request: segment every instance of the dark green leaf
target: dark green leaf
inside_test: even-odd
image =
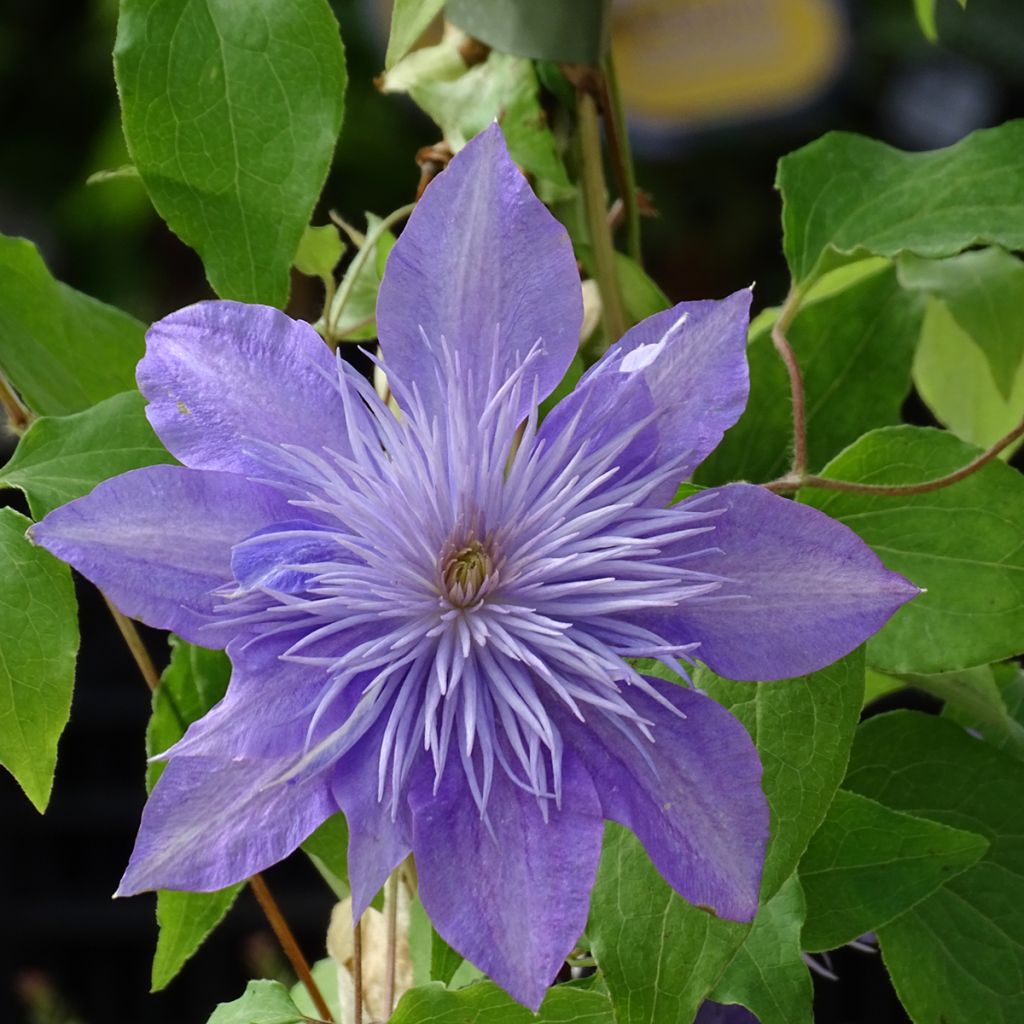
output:
[[[893,810],[864,796],[840,789],[823,824],[812,839],[798,869],[808,908],[802,935],[803,948],[814,951],[832,949],[878,929],[923,900],[941,886],[977,862],[988,848],[988,841],[980,835]]]
[[[1004,399],[1010,399],[1017,373],[1024,358],[1024,262],[997,247],[992,247],[941,260],[928,260],[910,255],[903,256],[899,263],[900,282],[904,287],[926,292],[943,300],[954,319],[985,355],[994,381]]]
[[[892,257],[905,251],[929,258],[948,257],[977,244],[995,244],[1011,250],[1024,249],[1024,121],[1012,121],[995,128],[977,131],[947,149],[924,153],[907,153],[860,136],[835,131],[781,159],[776,183],[783,196],[784,249],[795,284],[802,288],[832,266],[869,253]]]
[[[230,664],[224,652],[204,649],[171,636],[172,656],[153,698],[153,709],[146,735],[147,756],[161,753],[182,737],[188,726],[201,717],[223,697],[230,675]],[[211,893],[160,891],[157,897],[158,940],[152,970],[152,990],[157,991],[169,984],[231,907],[241,888],[241,884]],[[164,768],[163,762],[150,762],[147,767],[147,789],[152,789]]]
[[[175,233],[200,254],[213,289],[223,297],[283,306],[289,293],[289,270],[327,173],[342,118],[346,78],[344,56],[337,25],[327,0],[280,0],[274,3],[237,3],[230,0],[121,0],[114,58],[126,140],[133,161],[157,209]]]
[[[243,995],[232,1002],[220,1004],[208,1020],[208,1024],[305,1024],[305,1018],[292,1001],[288,989],[277,981],[255,980],[249,982]]]
[[[449,990],[439,983],[418,986],[405,993],[389,1020],[389,1024],[469,1024],[475,1022],[490,1024],[613,1024],[611,1005],[604,995],[571,986],[559,986],[551,990],[537,1015],[517,1003],[491,982],[483,981],[458,990]]]
[[[0,509],[0,650],[0,763],[11,772],[35,807],[42,812],[46,808],[51,791],[59,738],[69,717],[79,636],[75,595],[68,567],[40,548],[34,547],[24,535],[31,522],[10,508]]]
[[[21,439],[13,456],[0,470],[0,487],[17,487],[26,494],[33,515],[39,519],[55,508],[87,493],[108,477],[146,466],[175,461],[158,440],[144,415],[145,401],[136,390],[111,397],[80,413],[62,417],[43,417],[32,424]]]
[[[910,389],[910,371],[923,313],[923,301],[899,288],[894,269],[887,269],[802,309],[786,334],[800,362],[805,384],[809,462],[817,469],[868,429],[901,421],[901,407]],[[767,331],[754,338],[748,350],[752,391],[746,412],[696,474],[697,481],[711,485],[742,479],[763,482],[781,476],[787,468],[793,428],[788,376]]]
[[[991,847],[979,862],[878,932],[884,957],[900,997],[915,1022],[959,1024],[1017,1024],[1024,1001],[1024,781],[1024,766],[942,718],[904,711],[872,718],[861,727],[853,751],[846,786],[890,807],[985,836]]]
[[[1008,398],[1004,397],[996,386],[987,360],[972,338],[964,332],[942,301],[933,299],[928,304],[913,365],[913,379],[919,393],[936,418],[964,441],[987,448],[1010,432],[1024,418],[1024,367],[1018,369]],[[1000,457],[1006,459],[1021,445],[1020,441],[1005,450]]]
[[[787,880],[772,899],[761,908],[749,934],[709,997],[719,1003],[744,1005],[754,1013],[761,1024],[811,1024],[813,991],[808,969],[801,956],[801,929],[804,921],[805,903],[800,883],[794,875]]]
[[[861,649],[829,667],[799,679],[765,683],[739,683],[720,679],[705,669],[698,671],[694,682],[741,720],[755,741],[764,769],[763,786],[772,810],[772,833],[762,886],[762,900],[770,898],[795,868],[810,839],[822,821],[844,775],[862,704],[864,689],[864,657]]]
[[[930,674],[969,667],[1014,656],[1024,645],[1024,477],[998,460],[952,486],[918,496],[892,496],[805,489],[798,497],[854,529],[888,565],[927,591],[900,609],[868,646],[868,661],[882,672]],[[822,471],[825,477],[884,485],[916,483],[943,476],[969,463],[979,452],[945,432],[905,426],[871,432],[837,457]]]
[[[750,925],[722,920],[685,902],[664,882],[633,833],[617,825],[607,825],[600,867],[591,900],[591,912],[587,933],[615,1009],[615,1017],[619,1024],[673,1024],[692,1020],[702,1002],[750,930]]]
[[[493,0],[489,3],[481,3],[477,0],[447,0],[446,16],[467,33],[504,53],[564,63],[599,64],[604,54],[608,38],[610,0],[559,0],[558,4],[545,0]]]
[[[392,10],[389,36],[385,60],[385,68],[389,69],[409,52],[444,6],[446,0],[395,0]]]
[[[35,247],[29,240],[0,236],[0,370],[8,378],[32,410],[42,415],[64,415],[77,412],[113,395],[133,388],[135,367],[144,350],[144,326],[126,314],[59,283],[50,274]]]

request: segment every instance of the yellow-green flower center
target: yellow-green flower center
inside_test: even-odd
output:
[[[475,601],[484,583],[491,574],[494,568],[491,556],[479,541],[473,540],[448,554],[444,561],[442,572],[442,578],[445,591],[450,601],[457,606],[465,606]]]

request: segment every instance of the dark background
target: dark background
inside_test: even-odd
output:
[[[165,993],[146,994],[156,930],[151,897],[112,902],[109,898],[128,856],[143,801],[143,737],[149,696],[95,591],[79,581],[83,640],[71,723],[62,741],[53,801],[45,817],[38,816],[9,776],[0,776],[0,1022],[202,1024],[217,1002],[237,997],[251,975],[289,976],[253,898],[246,892],[224,923]],[[662,217],[644,223],[648,269],[672,299],[719,297],[756,279],[760,305],[781,301],[787,285],[773,175],[777,158],[834,127],[858,131],[911,150],[949,144],[969,131],[1024,114],[1024,5],[1018,0],[970,0],[966,15],[950,0],[939,0],[940,45],[927,44],[913,20],[911,0],[838,3],[845,18],[845,55],[831,84],[796,110],[769,116],[736,113],[727,123],[646,127],[638,133],[638,183],[650,193]],[[119,128],[110,57],[117,11],[114,1],[20,0],[0,12],[0,230],[35,240],[57,278],[149,321],[210,294],[197,257],[177,241],[154,215],[137,181],[85,186],[89,173],[128,162]],[[366,209],[383,214],[410,200],[420,175],[412,157],[419,146],[436,141],[437,130],[402,97],[379,95],[371,83],[383,64],[385,14],[372,2],[335,0],[351,70],[346,120],[322,206],[356,222]],[[817,983],[817,1020],[825,1024],[905,1022],[878,956],[844,949],[831,959],[840,980]],[[321,956],[332,896],[311,867],[298,858],[267,873],[311,960]],[[318,293],[308,282],[298,282],[290,312],[315,319]],[[162,636],[146,634],[159,665],[167,658]],[[0,438],[0,462],[13,446],[9,435]],[[907,414],[916,420],[924,414],[911,398]]]

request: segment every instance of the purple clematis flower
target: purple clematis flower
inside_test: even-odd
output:
[[[841,524],[753,485],[723,486],[669,506],[676,489],[742,413],[748,389],[745,343],[750,293],[679,305],[634,327],[540,423],[536,407],[559,383],[576,351],[582,312],[577,270],[567,233],[534,197],[493,126],[475,139],[429,187],[389,257],[377,307],[383,365],[402,413],[396,417],[361,376],[333,356],[310,326],[269,308],[207,301],[155,323],[137,376],[154,429],[184,466],[155,466],[113,478],[34,526],[32,538],[101,586],[126,613],[207,647],[226,647],[234,668],[227,697],[162,756],[169,762],[147,805],[120,895],[159,888],[213,891],[281,860],[339,808],[348,817],[354,913],[360,914],[394,867],[414,852],[423,904],[441,935],[520,1001],[535,1008],[585,924],[606,818],[632,828],[667,881],[685,898],[738,921],[754,916],[769,824],[757,754],[741,723],[705,695],[639,674],[631,660],[652,657],[680,671],[694,657],[734,680],[775,680],[817,670],[858,646],[916,591]]]

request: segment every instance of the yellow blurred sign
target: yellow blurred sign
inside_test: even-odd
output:
[[[728,120],[783,110],[812,100],[839,69],[845,47],[845,26],[835,0],[615,0],[612,18],[612,43],[623,100],[629,114],[643,120],[677,124]]]

